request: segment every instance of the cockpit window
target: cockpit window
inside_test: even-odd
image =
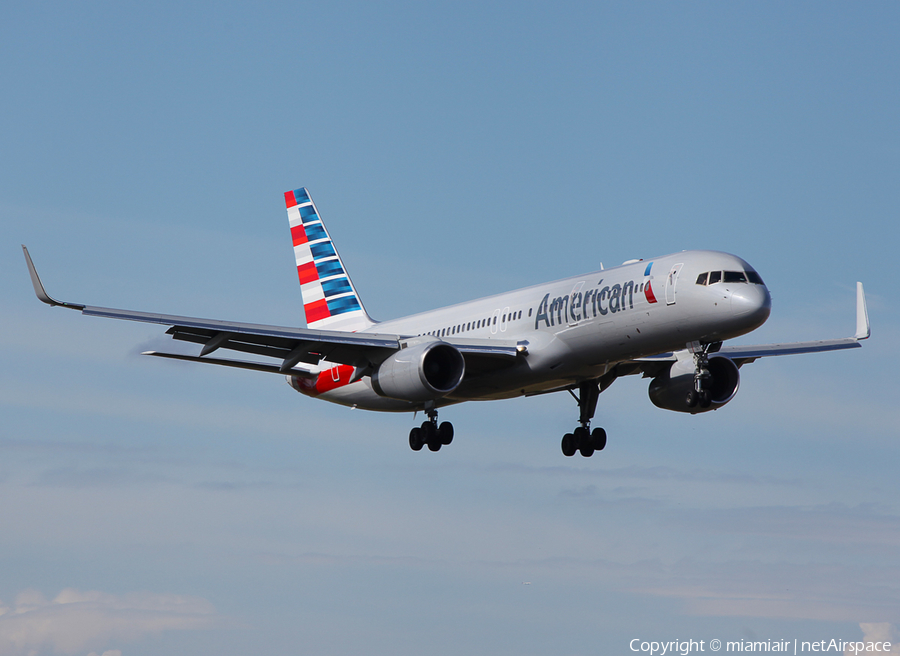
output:
[[[730,283],[750,283],[762,285],[764,284],[758,273],[752,270],[746,271],[717,271],[701,273],[697,279],[696,284],[701,285],[710,285],[721,282]]]
[[[761,285],[765,285],[757,272],[751,270],[745,272],[750,283]]]

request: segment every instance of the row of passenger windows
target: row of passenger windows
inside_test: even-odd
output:
[[[697,279],[696,284],[701,285],[710,285],[721,282],[730,283],[748,283],[763,285],[763,281],[757,272],[749,270],[747,271],[716,271],[701,273]]]
[[[455,335],[464,332],[466,332],[497,324],[499,319],[501,324],[522,318],[522,310],[518,310],[517,312],[505,313],[502,316],[498,315],[483,319],[423,333],[429,335],[440,337]]]

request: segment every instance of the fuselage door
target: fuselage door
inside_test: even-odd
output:
[[[509,311],[510,309],[508,305],[507,307],[503,308],[502,313],[500,324],[499,328],[501,332],[505,332],[507,329],[508,322],[511,315]]]
[[[671,305],[675,304],[676,285],[678,276],[684,264],[680,263],[674,265],[667,276],[666,283],[666,301],[667,305]]]
[[[583,294],[580,292],[584,285],[584,281],[579,281],[574,287],[569,298],[567,310],[567,326],[575,326],[584,318],[584,314],[582,306]]]

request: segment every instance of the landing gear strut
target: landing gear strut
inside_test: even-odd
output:
[[[595,451],[601,450],[606,446],[607,440],[606,431],[602,428],[596,428],[591,432],[590,423],[594,415],[600,392],[599,380],[582,382],[579,386],[579,395],[577,396],[569,390],[578,403],[580,414],[579,422],[580,426],[570,433],[563,436],[561,446],[564,455],[571,458],[578,450],[583,457],[591,457]]]
[[[711,396],[710,387],[711,375],[709,369],[709,360],[708,356],[709,352],[716,352],[721,346],[721,342],[709,344],[705,344],[694,355],[695,364],[694,385],[693,389],[687,394],[686,403],[688,407],[692,408],[698,405],[702,408],[708,408],[711,403]]]
[[[425,444],[430,450],[436,453],[442,446],[451,444],[454,434],[454,430],[451,422],[442,422],[439,426],[438,421],[437,410],[432,407],[426,410],[427,420],[420,425],[422,426],[412,428],[409,435],[409,442],[410,446],[414,451],[418,451],[422,449]]]

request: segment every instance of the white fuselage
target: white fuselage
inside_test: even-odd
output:
[[[763,282],[740,281],[737,272],[757,276],[750,264],[735,256],[714,251],[684,251],[479,299],[376,324],[369,331],[409,336],[432,335],[445,341],[476,339],[521,342],[524,351],[511,366],[466,377],[455,391],[435,404],[439,406],[465,401],[509,398],[559,388],[579,381],[599,378],[617,363],[683,349],[693,342],[712,343],[749,333],[767,320],[772,302]],[[369,377],[354,382],[308,389],[310,394],[339,404],[380,411],[411,411],[417,404],[378,396],[372,388]],[[697,277],[706,272],[730,272],[719,281],[697,284]],[[330,377],[329,370],[323,370],[320,378]]]

